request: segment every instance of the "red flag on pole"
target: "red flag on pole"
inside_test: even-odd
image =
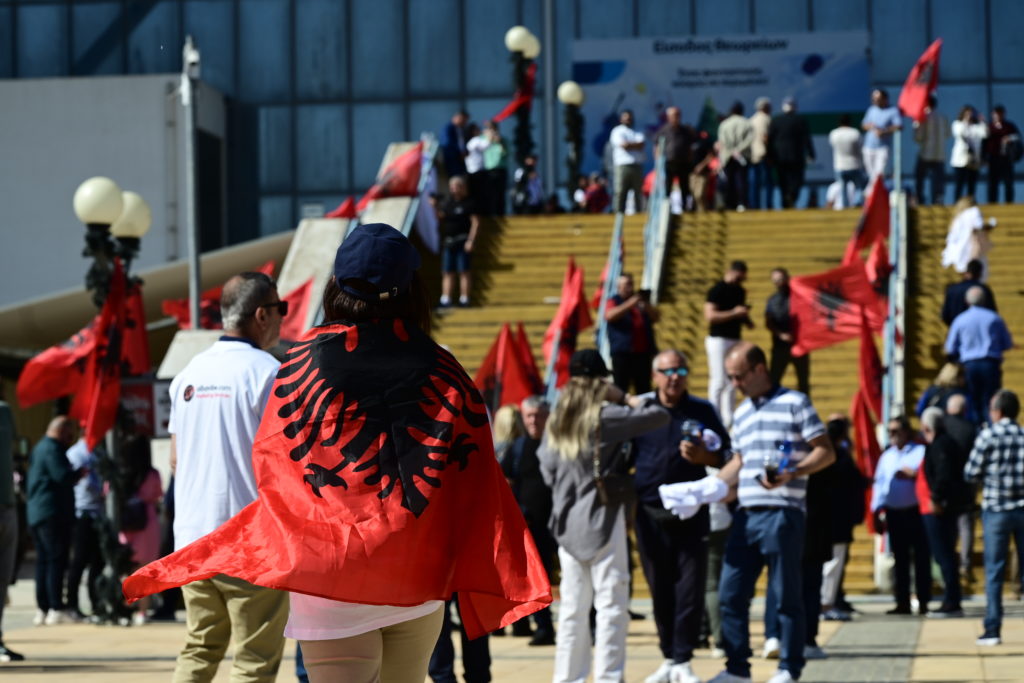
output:
[[[313,283],[312,277],[280,299],[288,303],[288,313],[283,320],[280,331],[281,339],[291,341],[299,339],[307,329],[306,321],[311,303],[310,296]]]
[[[517,328],[516,343],[517,351],[528,374],[535,394],[543,391],[543,382],[540,373],[536,364],[535,358],[523,324],[520,320]]]
[[[79,389],[88,358],[96,345],[96,330],[99,320],[98,314],[88,325],[62,344],[53,346],[39,353],[28,361],[19,375],[16,392],[19,405],[23,408],[42,402],[75,393]]]
[[[504,323],[475,377],[474,382],[484,396],[486,404],[494,411],[503,405],[516,404],[537,392],[533,384],[529,369],[524,364],[517,340],[512,333],[509,324]]]
[[[142,294],[142,284],[132,283],[129,287],[129,291],[125,302],[124,325],[124,334],[122,348],[122,356],[125,372],[130,375],[141,375],[150,371],[152,366],[151,361],[148,337],[146,330],[146,319]]]
[[[924,120],[928,97],[936,89],[939,73],[939,60],[943,39],[936,39],[919,58],[909,73],[898,100],[898,107],[902,113],[918,122]]]
[[[881,330],[886,317],[886,311],[867,278],[863,262],[858,258],[855,262],[823,273],[792,278],[790,282],[792,315],[795,340],[792,350],[794,356],[801,356],[810,351],[857,337],[861,329],[861,308],[865,311],[871,330]]]
[[[418,190],[422,161],[423,143],[420,142],[393,160],[385,169],[376,182],[359,201],[356,206],[357,213],[362,213],[368,206],[371,201],[382,198],[401,196],[415,196]]]
[[[495,122],[500,122],[507,118],[517,111],[521,107],[526,106],[527,108],[531,107],[534,94],[537,65],[535,62],[529,65],[526,72],[522,87],[517,89],[512,101],[500,112],[491,119]]]
[[[866,478],[873,479],[876,466],[881,454],[881,449],[875,436],[874,423],[868,402],[861,390],[854,394],[851,405],[851,419],[853,427],[856,450],[856,461],[860,470]],[[873,518],[870,511],[872,489],[869,485],[866,491],[865,522],[870,532],[874,533]]]
[[[861,320],[861,332],[859,358],[859,369],[860,389],[873,413],[879,417],[882,413],[882,381],[884,369],[875,344],[873,335],[866,316],[862,309]]]
[[[556,386],[561,386],[568,378],[568,366],[571,355],[575,350],[579,331],[592,325],[593,321],[586,300],[583,288],[584,280],[582,269],[577,267],[572,257],[570,257],[563,283],[560,304],[555,316],[546,331],[543,343],[543,354],[546,363],[550,364],[556,335],[559,340],[554,370],[557,376]]]
[[[883,178],[880,174],[875,180],[872,186],[857,226],[848,243],[843,259],[842,264],[847,265],[858,259],[861,251],[879,240],[883,241],[888,238],[890,231],[890,208],[888,192],[885,187]]]
[[[324,215],[328,218],[338,218],[351,219],[357,217],[356,202],[351,195],[340,204],[340,205],[330,212]]]

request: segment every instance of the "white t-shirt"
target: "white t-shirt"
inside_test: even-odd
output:
[[[833,165],[835,171],[847,171],[861,169],[861,133],[856,129],[849,126],[842,126],[830,131],[829,140],[833,153]]]
[[[174,538],[177,550],[216,529],[257,497],[252,461],[253,442],[280,363],[271,355],[243,341],[221,341],[195,357],[173,381],[169,390],[171,409],[169,430],[176,438],[175,503]]]
[[[465,163],[468,174],[476,173],[484,170],[484,151],[490,146],[491,142],[489,138],[485,135],[481,134],[470,139],[467,144],[467,155],[465,158]]]
[[[351,637],[371,631],[425,616],[434,612],[445,603],[439,600],[432,600],[417,606],[409,607],[358,604],[338,601],[293,592],[289,594],[290,605],[289,618],[283,635],[298,640],[328,640]]]
[[[610,138],[612,149],[613,162],[615,166],[624,165],[641,164],[644,160],[644,149],[626,149],[621,145],[629,143],[641,143],[645,142],[644,134],[620,123],[611,131]]]

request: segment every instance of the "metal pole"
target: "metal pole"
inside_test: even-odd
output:
[[[200,329],[200,302],[201,290],[200,253],[196,181],[197,161],[195,146],[196,138],[196,100],[198,95],[196,83],[199,73],[199,52],[195,47],[191,36],[187,36],[183,51],[183,67],[181,85],[181,97],[185,115],[186,219],[187,248],[189,267],[189,309],[192,329]]]
[[[557,186],[556,178],[557,170],[556,137],[555,133],[556,121],[556,107],[554,61],[554,5],[553,0],[544,0],[543,39],[544,67],[544,109],[545,131],[544,139],[545,143],[545,178],[546,196],[552,194]],[[575,179],[569,179],[570,201],[573,188],[571,184]]]

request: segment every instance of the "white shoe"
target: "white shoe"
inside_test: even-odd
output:
[[[789,671],[779,669],[775,673],[766,683],[796,683],[796,679],[792,677]]]
[[[689,662],[683,663],[675,663],[671,666],[669,683],[701,683],[701,679],[694,673]]]
[[[717,659],[722,659],[726,657],[726,653],[723,648],[714,647],[710,649],[709,654],[710,658]]]
[[[707,683],[752,683],[752,679],[749,677],[743,677],[732,674],[726,670],[721,672],[711,679],[709,679]]]
[[[57,610],[51,609],[47,613],[45,619],[45,625],[49,626],[63,624],[72,622],[72,621],[65,612]]]
[[[803,655],[806,660],[818,660],[825,659],[829,656],[820,646],[804,646]]]
[[[149,621],[145,612],[137,612],[133,614],[132,622],[134,626],[140,626],[144,625]]]
[[[781,644],[779,638],[768,638],[765,642],[763,649],[762,657],[765,659],[778,659],[780,655]]]
[[[47,614],[41,609],[37,609],[35,615],[33,619],[33,626],[44,626]]]
[[[670,673],[674,663],[674,660],[666,658],[656,671],[650,675],[645,679],[645,683],[670,683]]]

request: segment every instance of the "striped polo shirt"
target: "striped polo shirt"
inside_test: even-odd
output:
[[[760,475],[763,479],[767,459],[778,450],[780,442],[788,440],[794,445],[789,461],[795,464],[810,453],[809,441],[825,433],[825,427],[806,394],[776,386],[767,395],[754,399],[747,398],[736,411],[732,431],[732,447],[742,455],[743,463],[740,473],[738,496],[740,507],[790,507],[805,510],[807,476],[799,477],[776,489],[766,490],[755,478]]]

